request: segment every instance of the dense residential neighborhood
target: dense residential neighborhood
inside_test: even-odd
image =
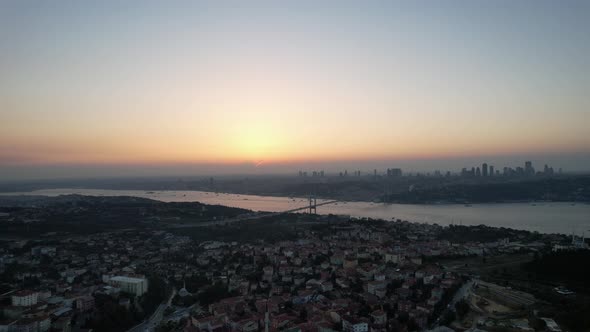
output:
[[[293,214],[237,224],[219,224],[189,229],[165,225],[112,230],[86,235],[63,232],[34,239],[21,238],[3,241],[0,253],[2,292],[0,331],[324,331],[415,331],[437,328],[454,320],[450,313],[459,301],[466,301],[479,276],[441,262],[465,257],[483,260],[513,255],[530,256],[554,245],[567,246],[566,236],[541,234],[482,226],[468,227],[457,226],[451,231],[446,227],[402,221],[359,220],[345,216],[323,216],[304,214]],[[258,236],[255,227],[270,228],[270,233]],[[241,240],[230,240],[233,233]]]

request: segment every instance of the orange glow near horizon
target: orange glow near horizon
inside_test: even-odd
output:
[[[311,142],[299,144],[289,140],[275,130],[255,126],[239,132],[215,146],[200,148],[195,145],[188,144],[183,140],[161,142],[154,144],[132,139],[125,143],[111,140],[99,140],[95,142],[79,141],[75,144],[57,144],[50,142],[43,144],[20,145],[15,143],[15,151],[1,151],[6,157],[0,164],[154,164],[218,164],[235,165],[246,163],[283,164],[313,162],[331,162],[348,161],[445,159],[489,155],[509,155],[547,153],[547,146],[513,145],[511,149],[500,149],[484,145],[458,148],[449,142],[438,144],[397,146],[391,145],[384,151],[382,146],[374,147],[351,146],[350,150],[338,146],[332,147],[328,145]],[[580,151],[567,146],[554,145],[552,150],[562,153],[579,153]]]

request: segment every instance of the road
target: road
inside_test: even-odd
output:
[[[461,274],[470,274],[485,275],[495,270],[501,270],[504,268],[511,268],[530,261],[534,258],[528,254],[505,254],[500,256],[488,257],[485,263],[481,257],[471,257],[451,260],[441,263],[446,269]]]
[[[128,330],[128,332],[149,332],[154,331],[157,326],[159,325],[162,320],[164,312],[170,305],[172,300],[176,294],[176,289],[173,290],[168,300],[164,303],[160,304],[153,314],[151,315],[149,319],[143,322]]]
[[[447,306],[440,314],[431,327],[431,329],[439,326],[440,319],[446,315],[449,310],[455,311],[455,304],[461,300],[467,298],[474,284],[474,280],[469,280],[460,288],[457,291]]]
[[[202,312],[202,309],[198,303],[196,303],[188,307],[179,309],[164,318],[164,322],[171,320],[173,321],[176,320],[180,319],[184,317],[188,317],[195,308],[196,313],[197,312]]]
[[[464,284],[455,294],[448,307],[454,309],[455,304],[459,301],[466,298],[469,294],[474,284],[474,280],[470,280]]]

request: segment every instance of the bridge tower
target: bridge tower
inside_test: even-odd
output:
[[[317,200],[315,196],[311,196],[310,194],[309,201],[309,214],[317,214]]]

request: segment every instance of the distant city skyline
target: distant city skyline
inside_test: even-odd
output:
[[[85,165],[75,164],[12,166],[0,166],[0,181],[36,179],[67,178],[151,177],[177,177],[240,176],[275,175],[297,176],[299,171],[307,172],[310,177],[314,171],[319,172],[323,171],[326,176],[338,176],[340,172],[349,171],[349,176],[353,176],[355,171],[361,170],[361,175],[372,175],[375,169],[379,175],[386,175],[388,169],[400,168],[406,174],[442,172],[443,176],[448,170],[455,175],[460,175],[463,168],[477,167],[486,163],[502,173],[505,166],[514,170],[518,167],[523,167],[526,161],[530,160],[537,171],[542,171],[545,164],[551,166],[557,174],[560,168],[565,173],[589,173],[590,156],[586,155],[569,156],[565,159],[561,156],[531,156],[519,158],[512,156],[505,156],[486,158],[469,158],[438,160],[400,160],[362,161],[356,160],[348,161],[326,162],[318,161],[303,163],[251,163],[229,164],[129,164],[125,165],[115,164],[105,164],[101,165],[89,164]]]
[[[293,173],[305,166],[330,171],[398,167],[414,171],[443,170],[458,171],[467,164],[518,165],[527,160],[573,171],[590,171],[590,1],[501,1],[493,2],[443,1],[290,2],[254,1],[250,2],[202,1],[136,2],[2,1],[0,9],[0,179],[94,176],[177,175]]]

